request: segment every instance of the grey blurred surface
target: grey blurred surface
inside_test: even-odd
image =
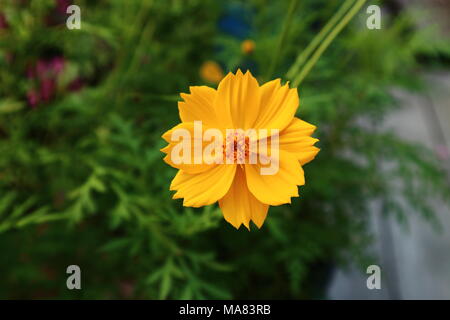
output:
[[[370,212],[371,228],[376,238],[375,244],[371,248],[378,258],[381,269],[382,285],[380,290],[369,290],[366,285],[368,275],[353,268],[349,270],[337,269],[328,290],[328,299],[450,299],[450,209],[437,201],[434,203],[436,215],[442,228],[441,232],[436,231],[413,210],[408,213],[409,229],[402,227],[393,219],[386,219],[381,216],[382,209],[378,203],[374,203]],[[390,129],[406,140],[421,143],[435,152],[444,167],[450,172],[450,73],[435,73],[425,75],[430,88],[424,95],[416,95],[402,91],[395,91],[395,95],[403,107],[388,117],[383,125],[386,129]]]

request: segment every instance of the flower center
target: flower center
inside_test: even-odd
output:
[[[226,163],[237,163],[241,164],[246,163],[249,157],[249,137],[245,135],[245,133],[241,130],[232,130],[227,132],[226,138],[223,147],[223,155]]]

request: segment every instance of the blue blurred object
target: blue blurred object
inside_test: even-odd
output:
[[[223,7],[223,13],[218,22],[218,29],[228,36],[235,39],[240,42],[247,39],[251,39],[253,34],[252,26],[253,12],[248,4],[228,1],[222,1]],[[244,72],[249,69],[255,76],[258,74],[258,68],[256,63],[252,57],[247,56],[240,59],[242,59],[237,66],[233,67],[235,72],[238,67]],[[222,53],[228,49],[222,45],[220,45],[215,49],[219,57]],[[220,57],[216,60],[223,66],[225,66],[225,62]]]
[[[220,30],[223,32],[242,40],[250,36],[251,30],[251,11],[245,6],[241,4],[235,3],[231,4],[227,3],[226,2],[223,16],[219,20],[218,25]]]

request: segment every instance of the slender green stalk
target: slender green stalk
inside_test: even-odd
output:
[[[134,16],[134,13],[136,16],[133,22],[123,28],[123,34],[121,35],[124,39],[128,39],[129,42],[121,46],[121,50],[118,51],[115,63],[117,66],[111,73],[108,78],[107,83],[104,87],[104,91],[106,94],[115,93],[116,95],[120,93],[120,90],[116,90],[113,88],[121,88],[130,72],[129,61],[131,60],[133,64],[136,59],[138,50],[139,48],[135,49],[132,54],[128,53],[127,52],[126,48],[130,46],[134,47],[139,38],[139,44],[140,46],[143,38],[142,34],[148,29],[149,23],[146,19],[146,17],[153,4],[153,0],[147,0],[140,3],[140,7],[132,11],[135,8],[131,6],[125,6],[123,10],[130,10]],[[127,16],[131,15],[129,12]]]
[[[280,58],[281,52],[285,42],[293,17],[296,8],[298,3],[298,0],[291,0],[289,6],[287,14],[280,37],[279,38],[276,50],[275,49],[275,54],[271,62],[266,75],[266,79],[270,79],[275,70],[276,67]]]
[[[286,78],[293,79],[296,74],[298,74],[300,68],[306,60],[321,42],[325,36],[329,33],[332,28],[342,17],[348,10],[354,2],[356,0],[346,0],[334,15],[301,53],[297,57],[295,63],[291,66],[286,75]]]
[[[353,7],[352,7],[338,24],[329,34],[322,43],[313,55],[308,61],[303,68],[300,73],[293,82],[293,86],[296,87],[300,84],[310,71],[317,62],[323,53],[328,47],[330,44],[340,32],[349,22],[360,9],[364,4],[367,0],[358,0]]]

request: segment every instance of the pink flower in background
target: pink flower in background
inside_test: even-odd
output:
[[[49,79],[43,79],[41,83],[40,84],[40,93],[43,101],[46,102],[50,101],[50,100],[53,96],[54,95],[56,86],[55,79],[51,78],[47,78]]]
[[[57,0],[56,3],[56,10],[61,14],[66,14],[67,7],[71,5],[72,3],[72,1],[70,0]]]
[[[41,59],[37,61],[35,68],[30,70],[31,71],[27,73],[33,75],[39,79],[51,78],[55,78],[57,76],[62,72],[64,68],[65,60],[62,56],[56,56],[50,59]]]
[[[54,58],[53,59],[50,64],[50,68],[57,74],[62,72],[64,67],[65,62],[64,58],[58,56]]]
[[[57,95],[58,83],[58,79],[64,71],[66,63],[65,58],[61,55],[57,55],[50,58],[40,58],[34,63],[28,66],[26,70],[26,76],[32,85],[25,95],[28,103],[32,108],[36,108],[42,103],[50,102]],[[67,15],[66,8],[73,4],[73,0],[55,0],[53,9],[45,18],[47,25],[52,26],[64,23]],[[76,78],[67,85],[66,89],[70,91],[75,91],[79,90],[84,86],[84,82],[80,78]],[[0,30],[9,28],[9,25],[4,14],[0,11]],[[7,54],[6,58],[9,63],[12,58],[11,54]]]
[[[48,69],[49,69],[45,60],[38,60],[36,64],[35,70],[38,77],[40,78],[47,73]]]
[[[32,89],[27,92],[27,98],[29,105],[33,108],[35,108],[39,103],[40,102],[40,98],[39,93]]]
[[[32,108],[36,108],[39,104],[49,102],[56,96],[57,90],[58,77],[63,73],[67,62],[63,56],[53,56],[55,57],[44,59],[39,59],[35,64],[28,66],[26,73],[28,79],[33,82],[33,86],[27,93],[27,97],[28,103]],[[79,91],[84,85],[82,78],[76,78],[67,85],[66,89],[70,91]]]
[[[54,1],[55,5],[45,18],[45,21],[48,26],[53,26],[65,24],[66,19],[68,15],[66,11],[68,6],[72,5],[74,1],[70,0],[56,0]]]
[[[36,64],[28,68],[27,73],[27,78],[37,83],[27,94],[28,103],[34,108],[42,102],[48,102],[56,95],[56,87],[58,76],[63,72],[65,64],[65,59],[61,56],[56,56],[50,59],[39,59]]]
[[[0,29],[6,29],[10,26],[9,25],[7,21],[6,18],[3,13],[0,12]]]
[[[26,73],[27,79],[32,83],[31,88],[27,91],[26,96],[28,103],[32,108],[36,108],[42,103],[51,101],[56,96],[57,90],[58,79],[65,69],[66,61],[62,55],[58,55],[50,58],[41,58],[27,68]],[[55,25],[63,22],[67,13],[66,14],[67,7],[71,5],[74,2],[71,0],[55,0],[55,7],[51,14],[46,17],[47,25]],[[67,89],[71,91],[76,91],[82,88],[84,84],[80,78],[76,78],[67,85]],[[0,11],[0,30],[9,28],[9,25],[4,14]],[[7,53],[6,58],[8,62],[12,62],[12,55]]]

